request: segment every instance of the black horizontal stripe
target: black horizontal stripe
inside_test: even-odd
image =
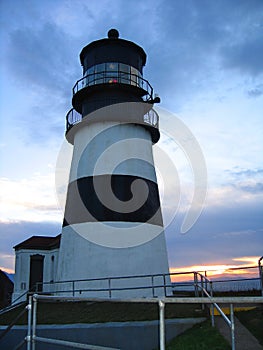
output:
[[[63,226],[79,223],[101,221],[140,222],[148,222],[148,223],[161,226],[163,224],[159,198],[158,185],[153,181],[135,176],[125,175],[101,175],[93,177],[93,176],[81,178],[70,183],[68,187],[67,200],[65,210]],[[132,187],[133,182],[138,179],[143,180],[144,187],[136,186]],[[124,205],[115,205],[110,196],[113,195]],[[104,198],[102,204],[101,198],[98,194],[98,189],[103,192]],[[130,201],[133,197],[135,205],[127,206],[127,201]],[[145,197],[145,191],[148,187],[148,195]]]

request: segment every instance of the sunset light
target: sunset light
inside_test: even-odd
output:
[[[232,261],[237,262],[242,262],[239,264],[214,264],[212,263],[208,265],[199,265],[185,266],[177,268],[170,268],[170,273],[177,275],[171,277],[173,282],[186,281],[192,279],[193,272],[199,272],[205,275],[210,279],[222,279],[231,277],[236,278],[253,278],[258,277],[258,263],[259,257],[253,256],[248,257],[232,258]]]
[[[151,145],[154,163],[147,150],[136,142],[126,149],[127,160],[112,167],[114,174],[144,178],[152,186],[158,187],[170,272],[174,274],[172,281],[193,281],[193,271],[200,271],[212,280],[249,278],[258,277],[258,260],[263,254],[263,225],[262,206],[263,200],[262,127],[263,94],[262,73],[262,1],[240,1],[240,6],[234,1],[206,1],[207,7],[200,1],[99,1],[15,1],[0,1],[2,30],[1,81],[1,134],[0,151],[1,155],[0,184],[0,270],[13,275],[15,267],[15,246],[33,236],[55,237],[61,233],[69,180],[71,175],[76,181],[83,164],[69,176],[74,146],[65,139],[65,133],[74,114],[67,114],[71,106],[73,89],[85,87],[85,93],[91,88],[97,91],[99,85],[93,86],[84,71],[78,56],[83,46],[99,39],[107,40],[107,31],[112,27],[118,28],[119,40],[127,40],[141,46],[148,58],[131,62],[109,60],[90,63],[85,69],[91,78],[98,74],[96,82],[102,81],[110,92],[106,100],[116,103],[115,91],[123,84],[123,99],[131,88],[133,96],[127,100],[135,102],[134,91],[139,88],[148,107],[153,101],[158,118],[148,118],[148,125],[138,126],[142,133],[158,126],[161,140]],[[102,165],[109,166],[125,152],[123,146],[104,141],[95,143],[100,147],[92,155],[100,154],[103,143],[116,146],[116,157],[105,156],[109,153],[102,152],[107,159]],[[94,175],[90,159],[84,163],[81,179]],[[187,217],[197,219],[184,235],[180,233]],[[206,165],[202,167],[195,154],[202,155]],[[186,137],[178,125],[184,125],[190,132]],[[143,63],[145,70],[135,70],[137,62]],[[201,203],[198,197],[206,191],[205,201]],[[157,182],[152,174],[153,165],[156,170]],[[99,236],[98,230],[91,229],[92,234]],[[82,140],[79,145],[88,152]],[[134,175],[125,172],[134,168]],[[145,203],[153,204],[151,196]],[[97,97],[92,94],[97,109]],[[152,229],[158,226],[153,219]],[[110,262],[104,266],[108,272]],[[116,132],[116,137],[120,138],[122,134]],[[133,154],[138,147],[138,156]],[[149,79],[149,87],[144,79]]]
[[[12,269],[6,268],[2,266],[0,266],[0,270],[1,270],[8,274],[14,274],[14,270]]]

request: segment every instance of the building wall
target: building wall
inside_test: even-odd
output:
[[[23,249],[21,249],[16,251],[15,267],[14,288],[14,292],[12,298],[13,302],[22,295],[29,290],[30,276],[30,256],[38,254],[44,256],[43,282],[50,282],[55,280],[55,278],[57,267],[59,249],[49,250],[24,249]],[[26,295],[24,295],[18,302],[26,300]],[[44,287],[43,291],[48,288],[50,291],[50,286]]]

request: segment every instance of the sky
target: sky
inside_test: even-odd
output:
[[[13,246],[33,235],[56,235],[60,233],[63,216],[63,211],[57,198],[55,185],[57,160],[64,140],[66,114],[71,107],[72,87],[82,74],[79,58],[80,50],[91,41],[106,37],[109,28],[117,28],[121,38],[133,41],[143,47],[148,55],[144,74],[161,98],[161,103],[157,109],[160,119],[161,140],[154,147],[155,160],[162,201],[163,214],[166,227],[166,238],[171,271],[188,271],[194,269],[216,269],[223,272],[230,267],[254,266],[263,252],[263,166],[262,161],[263,149],[263,4],[262,0],[147,0],[143,1],[107,0],[95,1],[67,0],[0,0],[1,77],[0,94],[1,105],[0,130],[1,167],[0,172],[1,191],[0,232],[0,268],[8,272],[14,272],[14,255]],[[207,175],[207,193],[202,212],[195,224],[187,232],[182,233],[182,222],[191,203],[195,187],[193,159],[180,146],[174,136],[178,119],[190,130],[203,153]],[[158,149],[168,155],[175,170],[170,173],[165,171],[159,163]],[[173,189],[176,173],[180,181],[180,199],[179,204]]]

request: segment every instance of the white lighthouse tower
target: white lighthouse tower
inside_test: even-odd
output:
[[[110,296],[119,297],[163,295],[165,291],[160,285],[169,281],[169,270],[166,245],[164,234],[158,187],[152,152],[152,147],[159,139],[158,116],[152,109],[154,103],[159,102],[159,98],[154,98],[152,86],[143,77],[143,67],[146,61],[146,54],[141,47],[130,41],[120,39],[118,31],[111,28],[107,38],[92,42],[82,49],[80,60],[83,67],[83,77],[74,85],[72,102],[73,108],[67,115],[66,139],[74,146],[69,180],[56,279],[58,286],[57,290],[62,294],[74,285],[74,295],[101,297]]]

